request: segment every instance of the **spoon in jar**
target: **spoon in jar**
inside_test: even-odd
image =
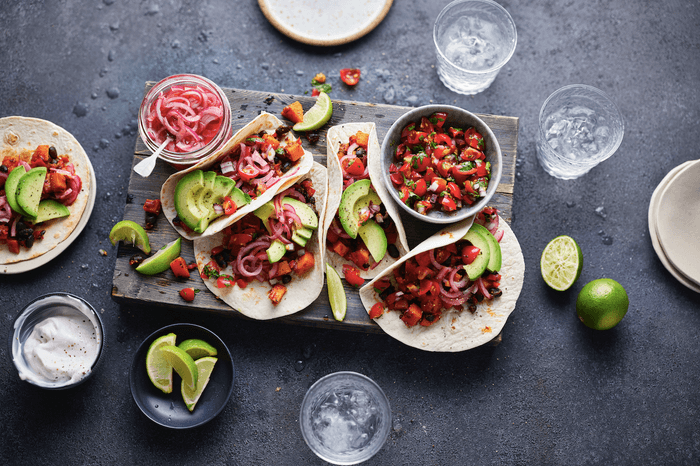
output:
[[[144,159],[140,162],[134,166],[134,171],[143,177],[148,177],[152,172],[155,167],[157,160],[162,150],[173,140],[167,137],[162,144],[148,157]]]

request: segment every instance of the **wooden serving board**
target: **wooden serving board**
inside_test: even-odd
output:
[[[195,270],[189,279],[176,278],[170,270],[155,276],[144,276],[134,271],[129,264],[130,257],[141,252],[131,246],[120,243],[113,278],[112,298],[118,303],[136,306],[146,309],[150,306],[162,306],[187,310],[218,313],[242,318],[246,318],[210,293]],[[396,106],[333,100],[334,110],[330,122],[319,131],[320,141],[311,145],[304,137],[303,145],[314,154],[316,162],[326,165],[326,131],[330,126],[351,122],[375,122],[380,143],[395,120],[412,108]],[[359,297],[357,289],[345,284],[348,307],[345,320],[339,323],[333,319],[325,287],[315,302],[306,309],[294,315],[278,319],[277,322],[366,332],[381,333],[382,329],[369,319]],[[495,134],[503,154],[503,166],[501,182],[491,204],[499,209],[501,217],[510,223],[511,217],[519,118],[479,114]],[[315,97],[232,89],[223,89],[232,107],[233,132],[237,131],[261,112],[265,111],[279,117],[284,107],[298,100],[307,111],[315,102]],[[146,221],[143,206],[146,199],[159,199],[160,187],[175,170],[159,160],[153,173],[146,179],[131,171],[127,202],[123,217],[143,225]],[[411,249],[441,228],[418,221],[402,213],[402,218]],[[155,228],[148,232],[152,249],[157,250],[167,243],[176,239],[178,235],[162,214]],[[151,153],[142,141],[137,138],[133,166]],[[179,295],[179,291],[186,286],[201,290],[193,302],[185,302]],[[194,261],[192,242],[183,239],[181,256],[189,263]],[[147,82],[145,92],[156,83]]]

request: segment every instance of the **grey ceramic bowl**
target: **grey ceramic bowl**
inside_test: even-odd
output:
[[[406,212],[415,218],[426,222],[438,224],[446,224],[458,222],[479,212],[482,208],[486,207],[496,191],[502,174],[502,153],[496,137],[489,127],[478,117],[474,114],[458,107],[446,105],[428,105],[411,110],[398,119],[389,130],[384,139],[381,150],[381,157],[382,179],[395,202]],[[468,207],[464,207],[454,212],[431,211],[427,214],[420,214],[402,202],[389,177],[389,168],[394,159],[395,150],[399,143],[402,130],[411,122],[419,122],[422,116],[429,116],[436,112],[445,112],[449,115],[443,127],[452,126],[462,128],[474,127],[484,138],[486,160],[491,163],[491,177],[485,197],[481,198],[478,202]]]
[[[104,329],[100,315],[89,303],[80,297],[69,293],[61,292],[55,292],[38,297],[26,305],[15,321],[10,340],[10,352],[15,366],[21,379],[39,387],[52,390],[71,388],[83,383],[93,375],[96,368],[101,359],[104,339]],[[48,318],[58,316],[74,316],[89,322],[94,330],[94,337],[97,341],[97,354],[88,371],[77,380],[64,380],[50,381],[35,371],[24,353],[24,348],[36,325]]]

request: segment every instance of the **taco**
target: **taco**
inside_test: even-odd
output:
[[[430,237],[360,290],[360,297],[371,318],[388,334],[405,344],[425,351],[446,352],[464,351],[486,343],[498,335],[516,304],[524,279],[524,259],[517,239],[509,226],[496,215],[485,223],[488,228],[477,231],[479,224],[472,225],[473,217],[446,228]],[[487,237],[478,231],[491,231],[493,240],[500,246],[499,261],[491,272],[487,267],[481,275],[469,277],[465,264],[477,264],[478,256],[470,262],[467,258],[478,241],[472,236]],[[489,248],[485,242],[482,248]]]
[[[323,229],[323,243],[327,249],[327,262],[342,276],[352,284],[358,275],[361,279],[371,279],[395,262],[409,250],[404,230],[399,213],[381,179],[380,148],[374,123],[351,123],[329,128],[327,135],[327,163],[329,178],[329,187],[327,213]]]
[[[78,224],[88,202],[91,180],[89,159],[79,142],[66,130],[46,120],[13,116],[0,119],[0,264],[11,264],[36,258],[48,252],[70,236]],[[31,211],[27,211],[28,207],[22,208],[18,199],[18,185],[29,186],[20,180],[22,175],[31,171],[35,189],[26,189],[25,192],[34,192]]]
[[[162,186],[160,196],[164,215],[181,236],[191,240],[216,234],[272,199],[274,195],[292,185],[300,177],[310,171],[313,161],[312,154],[301,147],[301,139],[297,139],[274,115],[262,113],[232,136],[222,148],[196,164],[170,176]]]
[[[297,180],[295,184],[279,193],[272,199],[215,235],[194,239],[194,251],[198,268],[206,286],[217,296],[233,308],[250,318],[264,320],[290,315],[307,307],[318,297],[323,287],[324,259],[320,228],[325,214],[328,178],[326,168],[314,161],[311,171]]]

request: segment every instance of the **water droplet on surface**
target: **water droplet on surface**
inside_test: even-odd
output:
[[[604,206],[600,206],[595,209],[595,214],[604,219],[607,217]]]
[[[105,149],[109,146],[110,142],[109,140],[103,138],[99,141],[99,145],[101,149]]]
[[[86,270],[90,267],[89,266],[88,264],[81,264],[81,266],[80,266],[82,270]]]
[[[215,64],[219,64],[219,60],[217,59],[213,59],[213,63]]]
[[[302,76],[304,75],[304,71],[302,70],[297,70],[296,73],[297,76]]]
[[[159,5],[157,4],[152,4],[148,6],[148,7],[145,14],[150,16],[155,15],[159,12]]]
[[[95,92],[94,91],[91,95],[91,100],[92,98],[94,100],[98,98],[98,94]]]
[[[521,180],[522,180],[523,177],[521,172],[519,171],[517,171],[515,175],[516,179]]]
[[[384,92],[383,97],[384,101],[389,104],[391,104],[395,103],[396,98],[396,94],[395,90],[392,86]]]
[[[87,115],[88,111],[88,104],[79,102],[74,106],[73,111],[73,112],[76,116],[80,117],[83,117]]]
[[[120,93],[119,89],[115,87],[116,88],[111,88],[106,91],[107,96],[111,99],[115,99],[119,97]]]
[[[302,360],[297,360],[294,364],[294,368],[296,372],[301,372],[305,367],[305,362]]]
[[[411,106],[415,106],[418,102],[418,96],[414,95],[407,97],[406,100],[407,104]]]
[[[112,5],[113,4],[115,0],[103,0],[103,3],[108,6]]]
[[[102,68],[99,72],[99,76],[102,77],[104,77],[108,72],[109,71],[105,68]]]
[[[116,54],[117,53],[113,50],[111,50],[108,52],[108,56],[107,58],[110,62],[114,61]]]
[[[267,63],[263,63],[262,62],[261,67],[263,70],[268,70],[270,65]]]
[[[109,25],[109,27],[112,32],[117,31],[119,28],[119,23],[118,21]]]
[[[570,208],[575,207],[575,205],[576,205],[574,201],[567,201],[566,204],[566,206]]]
[[[237,70],[238,69],[242,69],[243,67],[243,65],[239,63],[239,64],[236,65]]]
[[[605,245],[612,245],[613,243],[613,238],[610,236],[602,236],[602,243]]]
[[[92,286],[92,287],[97,289],[98,288],[101,286],[97,283],[93,283]]]
[[[156,408],[157,408],[160,406],[157,404],[153,406]]]

